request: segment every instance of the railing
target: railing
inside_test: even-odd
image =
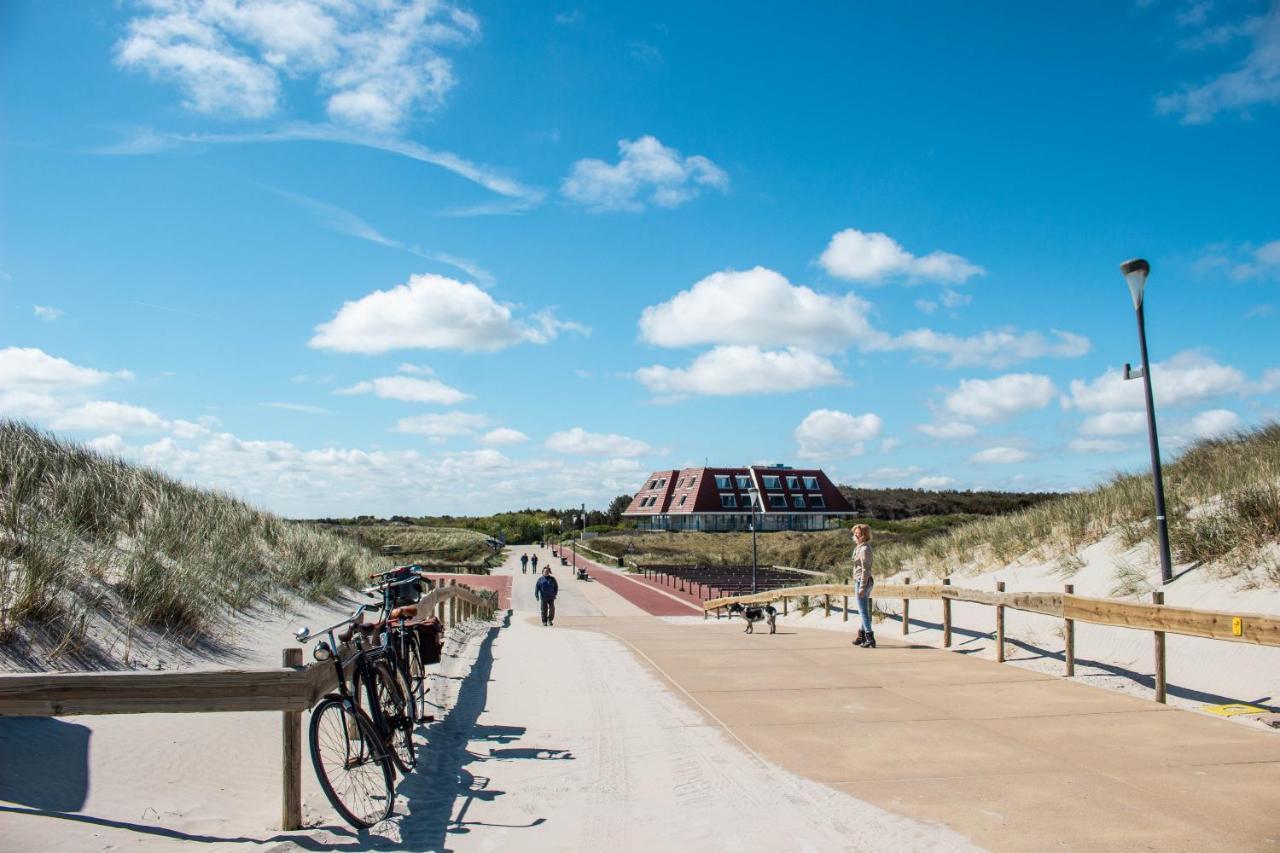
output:
[[[332,663],[304,666],[301,647],[284,648],[281,668],[158,672],[43,673],[0,676],[0,716],[62,716],[137,713],[189,713],[267,711],[282,711],[282,830],[301,829],[302,715],[337,685]],[[434,613],[447,628],[471,618],[490,619],[493,611],[489,601],[455,581],[425,593],[417,604],[420,614]]]
[[[1071,585],[1066,586],[1063,593],[1004,592],[1004,582],[998,582],[996,592],[950,586],[950,578],[939,584],[876,584],[873,589],[873,599],[902,599],[902,634],[909,630],[909,601],[914,600],[941,600],[942,608],[943,648],[952,646],[951,602],[955,601],[995,606],[996,660],[1004,662],[1004,608],[1025,611],[1063,619],[1066,676],[1074,675],[1074,625],[1076,621],[1155,632],[1156,700],[1164,703],[1166,692],[1165,634],[1169,633],[1266,646],[1280,646],[1280,617],[1260,614],[1203,610],[1163,604],[1163,592],[1154,592],[1152,604],[1075,596]],[[785,615],[790,598],[820,597],[829,616],[832,597],[843,597],[843,619],[848,620],[849,598],[855,594],[852,585],[825,584],[777,589],[756,594],[711,599],[703,602],[704,616],[715,610],[718,619],[723,609],[733,604],[761,604],[781,601]]]

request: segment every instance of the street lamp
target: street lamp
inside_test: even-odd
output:
[[[748,494],[751,506],[752,516],[752,522],[751,526],[752,536],[752,594],[757,593],[757,540],[756,536],[758,524],[758,507],[760,494],[753,484],[749,489]]]
[[[1140,347],[1141,367],[1135,372],[1127,362],[1124,368],[1124,380],[1142,378],[1144,385],[1145,403],[1154,487],[1156,525],[1162,583],[1167,584],[1172,580],[1170,551],[1161,465],[1145,331],[1144,304],[1144,291],[1150,268],[1149,263],[1143,259],[1132,259],[1121,264],[1120,269],[1128,285],[1136,312]]]

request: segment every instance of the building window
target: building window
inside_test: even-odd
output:
[[[807,476],[803,478],[805,489],[809,491],[815,491],[819,490],[818,481],[816,477]]]
[[[683,506],[687,499],[688,495],[682,495],[679,500],[678,506]]]
[[[735,479],[739,490],[746,490],[750,488],[750,477],[747,475],[737,475]]]
[[[654,480],[649,483],[648,487],[649,489],[653,489],[657,488],[657,480]]]
[[[826,507],[824,497],[819,494],[809,496],[809,502],[812,508],[823,509]]]
[[[787,488],[793,491],[799,489],[799,478],[795,476],[787,476]]]
[[[793,495],[793,508],[798,509],[805,509],[806,507],[805,497],[802,495]]]
[[[777,489],[781,488],[781,479],[779,476],[771,475],[763,476],[764,489]]]
[[[667,478],[661,478],[657,483],[657,487],[661,488],[665,486],[667,482]]]
[[[731,481],[731,477],[728,475],[716,475],[715,478],[717,488],[721,490],[727,490],[732,488]]]
[[[781,494],[769,494],[769,504],[771,508],[785,509],[787,505],[785,496]]]
[[[736,508],[737,506],[735,495],[731,494],[722,494],[720,496],[722,508]]]

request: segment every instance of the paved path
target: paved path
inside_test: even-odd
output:
[[[561,583],[572,604],[554,627],[556,651],[513,673],[498,656],[494,691],[504,691],[503,679],[553,683],[567,656],[579,666],[600,635],[620,643],[702,719],[698,737],[722,736],[774,766],[900,816],[947,827],[982,846],[1001,850],[1071,849],[1247,850],[1280,848],[1280,736],[963,654],[884,640],[874,652],[853,648],[844,632],[785,628],[777,635],[745,635],[739,622],[655,618],[602,584],[581,584]],[[747,849],[796,849],[772,831],[770,841],[747,841]],[[905,849],[908,845],[882,839],[869,842],[873,849]],[[851,849],[869,844],[866,836],[850,837]],[[534,626],[530,649],[541,645],[540,626]],[[589,690],[609,692],[609,681],[595,681]],[[517,591],[515,621],[521,620],[521,597]]]

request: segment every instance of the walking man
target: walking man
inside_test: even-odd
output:
[[[520,559],[522,571],[522,574],[526,573],[528,565],[529,560],[529,556],[527,553],[523,553]],[[536,573],[536,567],[535,570]]]
[[[555,599],[558,593],[558,583],[552,574],[551,569],[548,565],[543,571],[543,575],[537,580],[535,587],[535,598],[540,600],[542,622],[544,626],[552,625],[555,614]]]
[[[533,573],[537,574],[538,557],[536,553],[531,556],[530,562]]]

